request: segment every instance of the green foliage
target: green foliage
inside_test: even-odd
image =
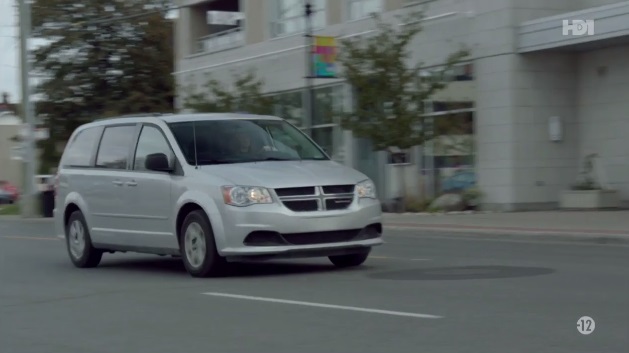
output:
[[[12,204],[8,205],[0,205],[0,216],[15,215],[19,215],[20,213],[20,209],[18,204]]]
[[[273,97],[263,94],[264,81],[256,76],[255,71],[249,71],[244,74],[234,74],[231,81],[233,87],[230,87],[215,79],[209,78],[202,91],[196,91],[191,87],[187,87],[188,92],[184,102],[184,107],[199,112],[233,112],[242,111],[254,114],[268,115],[273,113],[275,102]]]
[[[421,62],[414,65],[408,65],[411,55],[409,46],[422,29],[419,21],[422,17],[422,13],[418,12],[399,17],[398,23],[407,23],[403,26],[384,22],[378,15],[374,15],[376,23],[376,33],[372,36],[359,37],[342,40],[339,58],[339,62],[343,67],[343,76],[355,90],[355,108],[353,112],[344,114],[342,121],[344,127],[351,130],[359,137],[368,138],[373,142],[375,150],[383,150],[388,147],[395,146],[403,149],[422,144],[426,137],[418,128],[424,108],[424,102],[440,90],[446,87],[443,79],[450,70],[469,55],[468,50],[459,50],[448,56],[445,62],[431,77],[424,77],[420,74],[424,66]]]
[[[445,210],[443,208],[436,206],[429,206],[427,210],[430,213],[443,213]]]
[[[484,196],[484,193],[479,189],[475,187],[473,187],[464,190],[461,195],[464,203],[468,206],[478,206]]]
[[[174,91],[173,68],[173,23],[161,13],[125,18],[130,15],[146,13],[148,5],[165,6],[156,0],[117,1],[105,3],[95,0],[38,0],[32,5],[33,19],[33,38],[51,41],[33,51],[34,59],[33,70],[45,78],[35,91],[42,98],[35,106],[36,114],[45,120],[51,134],[51,140],[44,144],[44,165],[59,157],[53,147],[57,141],[65,141],[76,127],[97,118],[144,112],[171,112],[173,108]]]
[[[412,197],[406,197],[404,201],[405,203],[405,211],[410,212],[416,213],[419,212],[426,212],[429,208],[429,207],[433,200],[431,199],[424,199]]]

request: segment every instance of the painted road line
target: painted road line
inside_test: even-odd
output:
[[[57,241],[60,240],[56,237],[51,237],[47,238],[43,237],[21,236],[0,236],[0,238],[12,239],[29,240],[40,240],[53,241]]]
[[[288,300],[273,298],[251,296],[214,292],[201,293],[204,295],[219,297],[223,297],[246,300],[278,303],[285,304],[306,306],[342,310],[346,310],[371,313],[419,318],[430,319],[437,319],[444,318],[440,316],[426,314],[394,311],[366,308],[346,306],[309,302]]]
[[[418,258],[400,258],[396,257],[380,256],[369,256],[370,259],[376,259],[391,260],[410,261],[431,261],[430,259]]]

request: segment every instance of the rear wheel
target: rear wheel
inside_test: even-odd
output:
[[[79,268],[92,268],[98,266],[102,258],[103,252],[100,250],[93,247],[87,225],[84,217],[81,211],[74,211],[70,216],[65,228],[66,228],[66,243],[69,256],[73,264]]]
[[[181,256],[187,271],[192,277],[210,277],[220,275],[223,271],[226,263],[225,259],[218,254],[212,229],[209,221],[203,211],[194,211],[187,215],[183,223],[179,236]]]
[[[370,250],[366,250],[358,253],[349,254],[345,255],[341,255],[329,256],[329,260],[336,266],[342,268],[350,267],[354,267],[362,265],[366,260],[370,254]]]

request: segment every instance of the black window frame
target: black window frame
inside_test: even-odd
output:
[[[116,124],[110,124],[102,126],[102,130],[98,141],[98,145],[94,153],[93,160],[93,168],[101,170],[120,171],[129,171],[130,165],[130,159],[133,154],[134,150],[134,138],[137,143],[138,131],[141,125],[140,123],[118,123]],[[102,141],[105,132],[107,128],[121,127],[122,126],[129,126],[134,127],[135,131],[133,132],[131,142],[128,149],[127,154],[126,168],[122,169],[117,169],[98,166],[96,163],[100,149],[102,145]]]
[[[182,176],[184,175],[183,168],[178,159],[172,144],[166,135],[164,131],[158,124],[152,123],[139,123],[134,139],[135,141],[132,148],[131,154],[131,158],[129,161],[130,165],[128,166],[130,171],[137,173],[167,174],[164,172],[148,170],[137,170],[134,168],[135,164],[135,160],[140,137],[144,127],[153,127],[157,129],[162,135],[166,141],[170,149],[173,156],[174,170],[171,174]]]

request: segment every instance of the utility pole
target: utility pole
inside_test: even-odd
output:
[[[24,144],[25,147],[23,157],[24,169],[23,178],[24,176],[23,188],[20,199],[20,209],[23,218],[36,217],[38,213],[36,209],[36,197],[34,181],[35,169],[35,165],[34,126],[34,116],[30,99],[30,68],[29,49],[28,47],[31,29],[31,24],[30,3],[27,3],[28,0],[19,0],[20,47],[21,77],[22,112],[22,119],[27,129]]]
[[[312,6],[309,0],[305,0],[305,13],[304,11],[305,18],[306,62],[306,96],[307,124],[309,136],[312,133],[310,128],[313,124],[316,112],[315,109],[316,104],[315,100],[314,87],[315,70],[314,65],[313,46],[314,42],[312,20],[312,15],[313,13]]]

